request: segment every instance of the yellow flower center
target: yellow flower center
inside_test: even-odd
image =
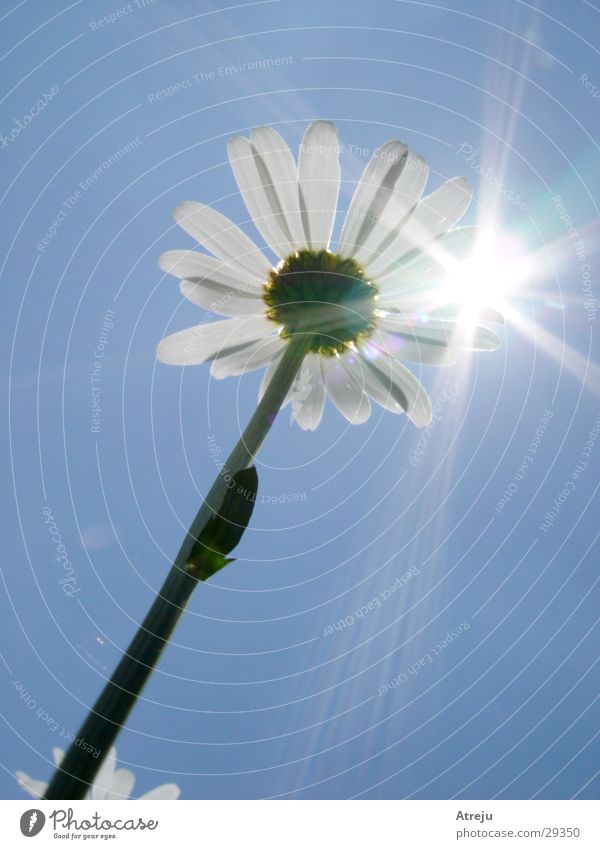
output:
[[[328,355],[340,353],[369,336],[374,328],[374,313],[376,306],[377,287],[368,280],[359,264],[350,258],[344,258],[325,250],[316,251],[303,249],[287,257],[270,275],[269,281],[265,285],[263,298],[268,307],[267,316],[282,326],[282,336],[289,337],[298,333],[308,333],[313,336],[309,351]]]

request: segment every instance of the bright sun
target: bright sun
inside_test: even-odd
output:
[[[469,256],[464,260],[453,263],[445,277],[443,285],[444,299],[459,306],[461,325],[472,327],[491,310],[505,314],[508,297],[513,294],[529,275],[530,269],[523,243],[518,236],[495,236],[484,232],[478,240]]]

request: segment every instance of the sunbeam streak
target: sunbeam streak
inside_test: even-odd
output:
[[[533,322],[510,305],[506,303],[505,310],[506,320],[527,340],[540,348],[546,355],[559,364],[574,378],[596,397],[600,397],[600,368],[593,363],[589,355],[584,355],[577,351],[564,340],[544,328],[541,324]],[[591,346],[591,330],[588,344]]]

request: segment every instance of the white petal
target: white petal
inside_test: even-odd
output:
[[[173,250],[162,253],[159,259],[159,266],[163,271],[180,279],[201,280],[208,278],[222,285],[242,290],[247,290],[256,293],[261,291],[260,286],[254,283],[250,284],[234,270],[219,260],[204,254],[195,251],[179,250]]]
[[[427,425],[431,418],[432,410],[430,398],[416,377],[404,365],[384,354],[372,344],[361,353],[363,361],[366,366],[365,383],[367,392],[376,401],[387,409],[398,413],[404,411],[415,424],[420,427]]]
[[[469,205],[472,195],[472,189],[465,177],[458,177],[446,182],[439,188],[420,202],[398,234],[390,244],[383,255],[374,259],[365,266],[370,276],[378,278],[390,270],[394,263],[411,252],[420,250],[431,241],[454,226],[464,214]]]
[[[178,332],[163,339],[157,347],[157,358],[164,363],[178,365],[190,365],[202,363],[219,356],[225,356],[241,346],[268,336],[274,329],[274,324],[262,316],[246,318],[235,318],[201,324]]]
[[[260,386],[258,396],[258,401],[260,402],[265,392],[273,377],[281,359],[281,355],[280,355],[268,365],[263,376]],[[290,388],[280,408],[286,407],[291,401],[292,388]]]
[[[325,388],[323,382],[320,365],[320,355],[314,354],[307,354],[304,359],[293,384],[291,396],[292,410],[292,417],[303,430],[316,430],[322,418],[325,399]]]
[[[428,311],[428,314],[431,319],[448,320],[459,320],[464,311],[464,307],[459,303],[450,303],[446,303]],[[481,307],[476,314],[479,320],[491,321],[503,324],[505,323],[505,318],[503,314],[494,308],[488,307]]]
[[[350,364],[345,362],[346,354],[338,357],[323,357],[321,362],[327,393],[342,415],[352,424],[362,424],[369,418],[371,410],[369,399],[364,391],[364,387],[359,370],[357,378]]]
[[[27,793],[36,798],[42,798],[44,795],[48,786],[48,783],[38,780],[32,779],[27,773],[20,771],[16,771],[15,776],[19,784]]]
[[[177,784],[172,783],[168,783],[159,786],[139,797],[140,800],[175,800],[179,798],[181,791]]]
[[[342,256],[353,256],[372,230],[392,195],[393,187],[406,159],[408,147],[395,139],[386,143],[376,151],[364,170],[354,194],[343,225],[338,251]]]
[[[412,319],[403,314],[386,313],[377,318],[377,327],[382,330],[402,334],[416,338],[427,337],[432,340],[449,344],[454,332],[458,332],[458,327],[456,323],[451,321],[426,320]]]
[[[237,375],[259,369],[271,363],[274,358],[278,358],[281,353],[285,343],[279,336],[273,336],[245,346],[241,349],[226,356],[220,357],[213,362],[211,369],[211,374],[214,378],[219,379]]]
[[[123,768],[119,768],[114,772],[111,785],[106,790],[103,798],[107,800],[129,799],[135,782],[135,776],[129,769]]]
[[[451,229],[431,242],[407,261],[401,258],[398,262],[389,267],[385,274],[379,276],[376,281],[379,288],[379,301],[383,303],[391,302],[404,294],[430,289],[435,285],[439,287],[447,275],[456,272],[458,262],[471,252],[476,241],[481,235],[481,228],[474,226]]]
[[[356,258],[358,262],[365,265],[384,253],[389,243],[403,225],[407,217],[412,211],[418,202],[426,184],[429,171],[428,165],[425,159],[409,151],[392,191],[389,201],[375,222],[373,228],[356,253]]]
[[[364,375],[364,382],[365,390],[371,399],[384,408],[397,414],[404,413],[403,407],[394,399],[389,390],[384,388],[381,382],[371,370],[366,365],[363,367]]]
[[[236,272],[226,266],[220,261],[206,255],[191,251],[169,251],[162,254],[159,260],[159,264],[162,270],[182,279],[180,290],[185,297],[202,308],[226,315],[253,315],[265,310],[262,298],[262,288],[257,288],[255,283],[245,284],[236,276]]]
[[[298,181],[298,172],[294,158],[287,144],[277,131],[270,127],[262,126],[251,130],[250,141],[263,163],[267,173],[277,201],[277,210],[281,212],[285,225],[284,230],[289,234],[291,242],[297,250],[307,246],[306,236],[300,211]]]
[[[115,772],[116,762],[116,747],[111,747],[94,780],[91,790],[91,798],[94,800],[100,800],[108,798],[107,794],[111,791]]]
[[[436,289],[432,287],[427,291],[419,293],[410,291],[401,295],[377,296],[381,308],[386,310],[388,315],[398,314],[404,318],[408,316],[415,319],[448,321],[459,322],[464,312],[464,306],[457,302],[448,301],[448,292],[442,286]],[[491,321],[503,324],[505,320],[503,315],[495,309],[488,307],[483,307],[478,311],[477,320]]]
[[[496,350],[501,344],[501,340],[498,335],[484,325],[478,325],[473,328],[466,328],[464,334],[460,334],[454,333],[452,337],[452,344],[457,346],[465,350],[487,352]]]
[[[234,175],[247,208],[255,224],[265,241],[278,256],[283,257],[294,251],[281,210],[277,208],[277,199],[268,175],[264,174],[264,168],[260,173],[257,164],[260,158],[247,138],[236,136],[229,140],[228,150],[230,162]]]
[[[440,344],[422,339],[418,341],[408,335],[382,333],[380,334],[372,334],[371,340],[386,353],[395,359],[424,364],[432,364],[449,365],[455,361],[457,349],[448,345]]]
[[[262,300],[253,295],[241,292],[210,280],[199,281],[183,280],[180,284],[180,291],[186,298],[196,305],[213,312],[228,316],[254,316],[263,313],[265,308]]]
[[[179,225],[209,251],[224,261],[229,263],[231,268],[238,271],[242,277],[262,281],[267,278],[271,265],[269,261],[249,237],[224,215],[203,204],[189,201],[185,201],[174,210],[173,216]]]
[[[453,321],[431,320],[422,321],[409,319],[401,315],[388,314],[377,319],[377,325],[380,329],[396,335],[404,336],[409,340],[426,344],[436,344],[462,348],[467,350],[488,351],[496,350],[501,343],[500,338],[491,330],[483,325],[470,328]]]
[[[314,249],[326,249],[329,245],[336,212],[340,181],[339,146],[336,125],[327,121],[314,121],[305,131],[300,147],[298,169],[299,173],[300,199],[308,245]]]

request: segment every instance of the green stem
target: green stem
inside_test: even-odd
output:
[[[48,786],[44,798],[68,800],[84,798],[96,774],[156,664],[198,582],[198,578],[189,562],[192,551],[204,527],[222,503],[231,476],[250,465],[274,421],[291,386],[310,344],[311,337],[307,334],[294,336],[286,345],[282,358],[266,391],[250,421],[215,481],[190,527],[164,583],[143,622],[83,724]],[[100,751],[100,755],[94,758],[92,753]]]

